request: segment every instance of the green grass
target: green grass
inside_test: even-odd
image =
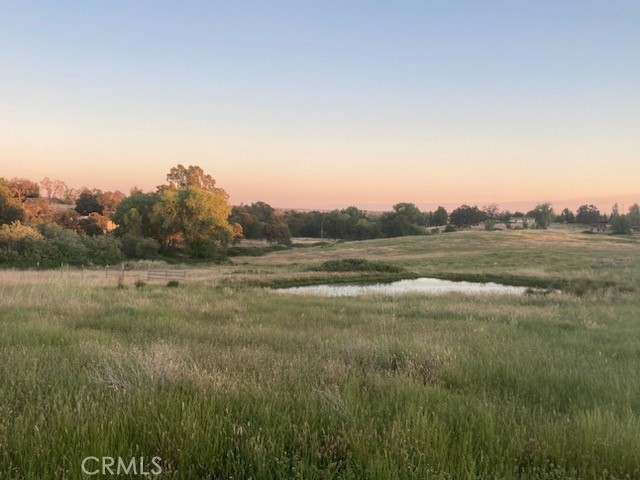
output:
[[[179,288],[147,284],[143,289],[73,282],[16,281],[7,272],[0,285],[0,479],[81,479],[80,462],[85,456],[162,457],[165,478],[206,478],[525,479],[640,479],[640,300],[635,292],[639,285],[640,247],[638,240],[548,232],[465,232],[438,236],[360,242],[282,251],[254,258],[225,285],[214,282],[181,283]],[[309,267],[325,260],[356,257],[395,265],[417,275],[521,277],[530,281],[593,282],[599,286],[577,294],[513,297],[422,296],[327,298],[280,295],[253,285],[268,273],[284,282],[312,274],[330,281],[363,272],[306,272]]]

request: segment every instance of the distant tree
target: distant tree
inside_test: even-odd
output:
[[[4,179],[0,177],[0,224],[10,224],[17,221],[24,221],[25,213],[21,203],[14,195],[10,188],[9,183]]]
[[[432,226],[442,226],[447,224],[449,219],[448,213],[446,209],[442,206],[438,206],[438,207],[433,214],[433,220]]]
[[[588,205],[584,204],[586,205],[581,205],[578,209],[576,217],[576,222],[580,224],[592,224],[600,222],[602,217],[597,207],[593,205]]]
[[[613,234],[627,234],[631,233],[631,221],[627,215],[616,215],[612,216],[610,221]]]
[[[620,215],[618,203],[615,203],[612,207],[611,213],[610,214],[610,218]]]
[[[205,174],[202,168],[198,166],[194,166],[184,167],[181,163],[175,167],[171,168],[170,172],[166,175],[168,185],[158,187],[160,190],[167,187],[175,190],[186,189],[190,187],[195,187],[229,197],[224,190],[216,187],[216,181],[211,175]]]
[[[107,229],[109,220],[108,218],[96,212],[92,212],[85,218],[80,219],[78,223],[79,230],[87,235],[91,236],[100,235],[107,233]]]
[[[23,207],[25,214],[25,222],[30,224],[39,223],[53,223],[56,215],[56,211],[46,199],[42,198],[32,198],[27,200],[23,203]]]
[[[271,206],[264,202],[257,202],[247,206],[244,205],[233,207],[229,220],[230,222],[239,224],[242,228],[242,235],[248,239],[264,239],[270,242],[275,242],[287,245],[291,243],[291,233],[287,224],[283,218],[277,215],[275,211]]]
[[[636,203],[629,208],[628,213],[628,217],[631,223],[632,228],[636,229],[640,229],[640,206]]]
[[[45,192],[49,201],[52,201],[62,199],[65,193],[69,190],[65,183],[61,180],[57,179],[50,179],[49,177],[45,177],[40,183],[41,187]]]
[[[408,203],[404,202],[394,205],[392,212],[386,212],[380,216],[380,227],[383,234],[388,237],[394,237],[420,234],[425,232],[424,228],[425,224],[425,215],[412,203]]]
[[[126,197],[122,192],[118,191],[108,191],[104,192],[98,191],[95,197],[98,204],[101,208],[101,214],[109,218],[115,211],[117,207]]]
[[[55,223],[65,228],[76,231],[79,229],[79,225],[80,215],[75,209],[67,209],[65,210],[56,212],[54,216],[54,223]]]
[[[462,205],[450,213],[450,221],[455,227],[459,228],[470,227],[468,226],[476,225],[487,219],[486,213],[482,211],[476,206]]]
[[[486,215],[487,219],[493,219],[493,220],[497,219],[500,215],[500,210],[498,205],[496,204],[492,204],[484,206],[483,206],[482,210]]]
[[[95,212],[95,213],[103,214],[103,209],[102,205],[98,202],[98,195],[103,194],[99,190],[92,192],[88,190],[84,190],[78,197],[75,208],[77,212],[81,215],[85,216]]]
[[[538,205],[532,210],[531,215],[535,220],[537,228],[541,228],[545,229],[551,224],[555,217],[553,209],[550,203],[546,202]]]
[[[20,203],[24,202],[28,198],[37,198],[40,196],[39,192],[39,188],[38,184],[27,179],[23,178],[12,178],[9,183],[9,187],[14,196]]]
[[[561,213],[562,214],[558,215],[556,221],[560,223],[575,223],[575,216],[573,212],[569,209],[568,208],[564,208]]]

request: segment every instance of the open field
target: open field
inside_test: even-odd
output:
[[[188,269],[186,281],[174,289],[160,283],[135,289],[135,269],[122,290],[103,271],[37,272],[0,271],[0,479],[84,478],[79,465],[86,456],[162,457],[163,478],[262,479],[276,478],[581,479],[640,479],[640,239],[552,231],[466,232],[295,248],[258,257],[236,257],[228,264]],[[506,283],[557,286],[565,292],[517,297],[459,295],[338,298],[275,295],[266,285],[377,278],[374,274],[314,271],[309,269],[325,260],[355,257],[388,262],[413,275],[466,279],[492,278]]]

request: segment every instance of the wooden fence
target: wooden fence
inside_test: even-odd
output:
[[[151,281],[158,280],[162,281],[177,280],[184,280],[186,277],[186,271],[182,270],[147,270],[147,281]]]

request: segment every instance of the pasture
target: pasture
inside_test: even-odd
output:
[[[189,269],[177,289],[158,282],[135,288],[135,269],[122,289],[102,271],[0,271],[0,479],[84,479],[80,466],[84,457],[161,457],[164,478],[201,479],[341,478],[348,479],[640,479],[640,239],[549,230],[467,232],[299,247],[255,257],[234,257],[230,263]],[[315,282],[343,282],[391,277],[393,273],[331,272],[314,269],[321,261],[356,258],[389,263],[412,275],[471,280],[497,280],[516,285],[549,286],[561,292],[517,297],[505,296],[421,295],[330,298],[274,294],[268,286]]]

